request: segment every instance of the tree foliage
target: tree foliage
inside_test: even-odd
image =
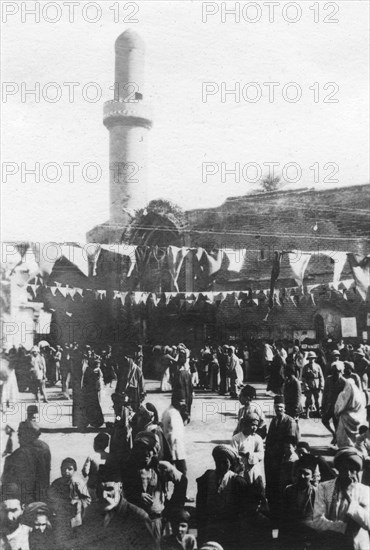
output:
[[[271,192],[280,190],[281,188],[284,184],[282,181],[280,176],[274,176],[270,174],[264,176],[259,183],[261,189],[259,190],[262,192]]]

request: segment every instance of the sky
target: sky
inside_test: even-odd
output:
[[[146,69],[145,100],[153,110],[153,125],[149,137],[147,197],[170,199],[184,209],[217,207],[229,196],[246,195],[254,190],[259,176],[268,172],[270,163],[277,163],[275,170],[286,182],[285,188],[312,187],[321,188],[364,184],[369,182],[368,87],[368,2],[277,2],[271,14],[271,3],[178,1],[105,2],[74,2],[74,18],[71,22],[71,2],[39,2],[40,21],[21,10],[21,3],[31,10],[37,2],[2,2],[2,231],[1,240],[62,241],[85,242],[85,235],[92,227],[109,219],[108,133],[102,122],[103,103],[113,98],[114,66],[114,41],[128,27],[138,32],[146,44]],[[40,181],[25,171],[36,164],[40,165]],[[68,82],[76,82],[75,95],[70,102]],[[40,85],[38,97],[21,93]],[[240,98],[222,91],[240,88]],[[100,181],[92,181],[97,173],[91,162],[100,167]],[[239,22],[236,13],[225,14],[233,7],[241,12]],[[56,89],[62,94],[59,100],[51,103]],[[70,163],[77,163],[73,177],[69,172]],[[58,175],[49,162],[61,167]],[[92,101],[97,90],[102,96]],[[236,173],[224,173],[233,167]]]

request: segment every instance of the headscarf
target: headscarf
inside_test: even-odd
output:
[[[256,391],[254,387],[248,384],[241,389],[239,397],[243,396],[252,399],[255,397]]]
[[[42,502],[33,502],[28,504],[25,509],[22,516],[22,523],[23,523],[31,527],[33,526],[37,515],[41,514],[50,517],[51,513],[46,503]]]
[[[242,417],[241,421],[246,423],[259,422],[260,418],[257,413],[253,412],[248,412]]]
[[[210,542],[207,542],[201,546],[200,550],[224,550],[222,546],[217,542],[212,541],[208,541]]]
[[[358,468],[358,470],[361,470],[363,466],[363,460],[357,450],[353,447],[344,447],[337,452],[334,458],[334,467],[338,469],[338,468],[343,461],[352,461]]]
[[[145,445],[150,449],[154,451],[158,454],[160,446],[158,438],[155,434],[155,433],[148,431],[142,431],[137,434],[134,441],[134,447],[136,443],[141,443]]]
[[[215,460],[217,456],[225,456],[230,462],[230,469],[235,472],[238,470],[240,463],[239,456],[234,450],[231,446],[222,444],[215,446],[212,452],[212,455]]]

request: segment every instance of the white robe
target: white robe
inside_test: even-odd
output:
[[[338,424],[336,432],[337,442],[338,448],[349,446],[354,446],[356,442],[356,437],[358,433],[359,426],[366,423],[366,419],[365,398],[363,393],[356,385],[352,379],[347,379],[345,387],[339,395],[335,404],[334,414],[338,419]]]

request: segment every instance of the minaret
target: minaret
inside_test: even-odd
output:
[[[109,155],[110,181],[110,223],[125,228],[134,210],[145,207],[147,203],[147,183],[146,178],[147,166],[147,141],[148,131],[152,125],[150,112],[144,101],[144,67],[145,47],[143,42],[136,32],[128,29],[118,37],[115,44],[115,86],[114,99],[105,103],[104,108],[103,122],[109,131],[110,137]]]

